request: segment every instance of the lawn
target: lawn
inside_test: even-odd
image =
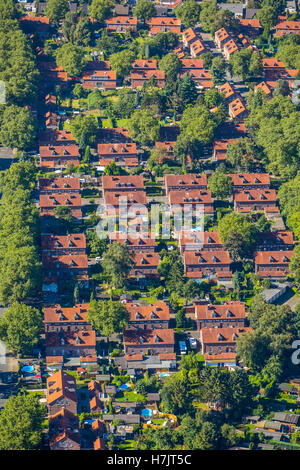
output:
[[[117,127],[120,128],[128,128],[129,119],[119,119],[115,120],[117,121]]]
[[[126,397],[128,400],[128,402],[138,402],[136,401],[142,402],[146,402],[147,400],[146,396],[142,395],[143,394],[136,393],[133,391],[127,391],[121,392],[121,391],[117,393],[116,397],[116,401],[122,402],[125,401]]]
[[[119,441],[117,445],[118,449],[125,450],[130,450],[135,449],[135,441],[133,440],[125,440],[123,441]]]

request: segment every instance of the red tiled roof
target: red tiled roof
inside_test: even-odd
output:
[[[47,401],[49,406],[59,398],[65,397],[74,402],[77,402],[76,387],[76,382],[75,378],[71,375],[61,370],[47,378]],[[53,334],[56,336],[56,333]]]
[[[170,314],[169,307],[164,301],[159,301],[153,304],[140,305],[133,303],[126,303],[126,307],[130,315],[130,322],[139,322],[157,320],[170,320]]]
[[[150,25],[153,26],[181,26],[181,21],[179,18],[171,17],[152,17],[149,22]]]
[[[261,28],[261,27],[260,23],[258,19],[240,19],[238,20],[241,25],[250,28]]]
[[[77,157],[79,156],[79,149],[77,145],[72,144],[70,145],[55,145],[41,146],[39,147],[40,157],[43,158],[61,158],[70,156]]]
[[[184,251],[184,262],[186,266],[199,266],[199,267],[207,265],[214,265],[217,270],[218,265],[227,264],[228,266],[231,262],[229,252],[224,250],[214,250],[210,251],[204,250],[198,251]]]
[[[205,304],[207,305],[195,304],[195,317],[199,320],[211,319],[216,318],[216,319],[229,318],[246,318],[246,313],[245,304],[239,301],[230,301],[232,302],[225,303],[221,305]]]
[[[251,332],[252,328],[248,327],[240,328],[234,328],[227,327],[223,328],[205,328],[201,330],[202,340],[203,344],[219,344],[219,345],[236,343],[236,339],[242,334],[246,332]]]
[[[137,233],[134,237],[134,234],[128,234],[121,232],[114,232],[109,234],[110,242],[119,241],[122,243],[126,242],[127,245],[129,249],[135,247],[144,247],[144,246],[155,248],[156,244],[155,236],[150,234],[145,234]]]
[[[199,39],[195,40],[190,46],[191,53],[194,53],[196,55],[202,52],[206,49],[205,46],[205,44]]]
[[[182,35],[183,37],[188,43],[196,39],[197,37],[197,36],[193,28],[189,28],[183,32]]]
[[[52,195],[44,194],[40,194],[39,198],[40,204],[40,209],[49,208],[54,208],[60,206],[67,206],[71,208],[76,207],[76,208],[81,207],[81,195],[77,193],[65,193],[61,194],[56,194]]]
[[[230,103],[229,104],[229,109],[235,117],[244,112],[246,109],[242,102],[240,98],[238,98],[236,99]]]
[[[181,59],[181,61],[182,65],[181,70],[203,70],[204,66],[203,65],[203,61],[204,60],[195,58],[193,59]]]
[[[46,255],[42,255],[42,263],[44,269],[51,269],[55,268],[59,262],[60,267],[76,268],[83,269],[88,269],[88,259],[86,254],[69,254],[67,255],[51,255],[53,256]]]
[[[214,245],[222,245],[222,243],[219,235],[219,231],[210,231],[202,232],[192,231],[194,232],[188,231],[181,231],[179,238],[181,247],[183,245],[191,245],[197,243],[202,243],[205,245],[210,245],[214,248]]]
[[[248,173],[237,173],[239,174],[234,174],[230,175],[234,186],[241,185],[258,185],[256,186],[263,185],[270,185],[270,175],[267,173],[256,173],[252,174]]]
[[[255,92],[259,90],[257,89],[261,89],[264,93],[265,91],[265,94],[269,95],[271,94],[271,90],[270,88],[265,81],[264,81],[260,83],[254,87],[254,90]]]
[[[108,155],[113,157],[116,155],[120,155],[126,157],[126,154],[132,155],[136,155],[137,152],[136,143],[132,142],[133,143],[99,143],[97,147],[97,151],[99,156]]]
[[[135,189],[144,189],[144,181],[142,175],[130,175],[114,176],[110,176],[106,175],[102,177],[102,186],[104,191],[109,190],[117,190],[117,191],[121,188],[125,188],[129,191],[133,191]]]
[[[288,265],[290,262],[294,254],[294,251],[290,250],[287,250],[283,251],[257,251],[255,254],[255,264],[258,265],[272,265],[281,264]]]
[[[156,70],[157,68],[157,60],[153,59],[140,59],[142,60],[137,59],[133,62],[132,67],[133,70],[137,69]]]
[[[144,344],[154,346],[164,344],[169,344],[173,345],[175,343],[174,336],[174,329],[154,329],[152,330],[124,330],[124,344],[127,346],[132,346]]]
[[[281,68],[285,68],[285,66],[283,62],[279,59],[274,57],[275,58],[264,58],[262,59],[262,63],[263,67],[267,68],[268,67],[272,67],[272,68],[276,67]]]
[[[152,77],[153,77],[158,80],[164,80],[165,78],[165,72],[161,70],[148,70],[142,69],[144,70],[131,70],[131,75],[130,73],[131,80],[148,80]]]
[[[108,205],[118,206],[120,202],[120,204],[124,204],[124,200],[126,201],[128,205],[135,204],[139,204],[146,205],[147,201],[146,192],[142,190],[138,191],[130,192],[130,190],[124,192],[116,190],[115,192],[111,191],[105,191],[104,195],[105,204]]]
[[[277,198],[275,189],[248,189],[246,190],[241,190],[236,192],[234,198],[236,202],[251,202],[254,204],[258,202],[264,202],[262,201],[271,202],[276,202]]]
[[[85,71],[82,77],[83,82],[84,81],[88,81],[94,79],[100,79],[104,78],[109,80],[116,81],[117,76],[116,75],[116,71],[112,70],[88,70],[86,71]]]
[[[155,268],[158,266],[159,262],[159,254],[155,252],[148,253],[144,253],[140,252],[141,253],[135,252],[133,258],[134,264],[134,268],[132,269],[139,269],[143,268],[143,269],[148,267],[151,268]]]
[[[75,177],[60,177],[58,178],[39,178],[39,190],[42,191],[53,191],[64,190],[62,191],[67,192],[70,190],[75,190],[80,191],[80,179]]]
[[[41,246],[42,250],[55,251],[64,250],[68,249],[69,250],[75,250],[79,249],[81,250],[86,249],[86,238],[84,232],[79,234],[57,235],[51,234],[41,235]]]
[[[176,175],[168,174],[164,176],[166,186],[168,189],[176,187],[182,187],[182,189],[186,189],[187,187],[191,187],[191,188],[199,186],[207,186],[207,176],[204,174],[193,174],[189,173],[191,174]]]
[[[46,347],[52,347],[64,345],[66,347],[70,346],[74,346],[83,348],[92,346],[92,347],[96,345],[96,339],[94,330],[87,330],[83,331],[77,331],[79,332],[71,331],[67,331],[56,333],[58,332],[45,332],[45,341]]]
[[[229,98],[229,97],[234,95],[235,93],[235,92],[232,86],[227,82],[226,83],[217,87],[219,92],[225,94],[225,99]]]
[[[86,320],[89,306],[88,302],[84,304],[77,304],[73,307],[62,307],[59,305],[53,306],[49,306],[44,308],[44,322],[47,323],[66,322],[64,323],[71,322],[79,323],[86,322]]]
[[[117,16],[109,18],[106,21],[107,26],[113,26],[122,25],[127,26],[131,25],[133,26],[137,26],[138,20],[137,22],[137,17],[129,16]]]
[[[180,190],[169,190],[169,196],[170,204],[196,204],[194,203],[212,205],[212,201],[211,192],[205,189],[194,189],[192,190],[188,190],[184,191]]]

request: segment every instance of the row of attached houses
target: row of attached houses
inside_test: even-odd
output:
[[[79,419],[77,415],[77,392],[76,381],[74,377],[63,370],[60,370],[47,378],[47,401],[49,425],[49,445],[51,450],[80,450],[81,447],[79,425]]]

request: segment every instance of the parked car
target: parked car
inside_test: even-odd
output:
[[[194,338],[190,337],[189,340],[189,344],[191,349],[196,349],[197,347],[197,340]]]

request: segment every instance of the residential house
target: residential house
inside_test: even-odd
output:
[[[278,212],[276,191],[273,189],[242,189],[244,190],[239,190],[234,193],[234,210],[245,213],[255,211],[264,211],[268,213],[274,213]]]
[[[170,313],[168,304],[163,301],[157,301],[157,302],[145,305],[141,305],[133,302],[125,304],[130,316],[127,328],[129,330],[140,330],[138,329],[146,330],[166,328],[169,328]]]
[[[231,39],[230,35],[225,28],[222,28],[215,32],[214,40],[216,44],[219,49],[222,49],[225,43],[227,42]]]
[[[131,70],[130,76],[131,80],[131,88],[134,89],[138,87],[142,87],[144,83],[145,83],[151,78],[155,79],[156,85],[160,88],[164,88],[165,84],[165,72],[161,70]]]
[[[257,246],[257,251],[282,251],[293,250],[295,243],[293,233],[292,231],[278,231],[274,232],[263,232],[259,234]]]
[[[79,419],[76,415],[65,408],[61,408],[58,412],[49,417],[49,446],[51,451],[66,450],[80,450],[81,446],[80,438],[79,423]]]
[[[87,317],[89,306],[89,304],[77,304],[73,307],[61,307],[60,305],[46,306],[44,308],[44,322],[45,332],[73,331],[74,332],[79,331],[92,330],[91,324],[87,322]]]
[[[80,360],[79,364],[92,363],[97,363],[96,352],[96,344],[95,331],[91,330],[85,330],[83,331],[70,331],[50,332],[46,332],[45,337],[46,356],[61,356],[65,360],[69,358],[73,358],[73,362],[75,365],[75,359]]]
[[[179,245],[180,253],[182,254],[186,251],[199,251],[197,250],[211,251],[222,250],[222,243],[220,239],[219,231],[209,231],[205,232],[197,231],[185,231],[180,232],[179,239]]]
[[[104,410],[103,409],[102,403],[100,399],[100,393],[102,392],[100,384],[94,380],[92,380],[88,385],[89,398],[90,408],[90,412],[93,413],[100,413]]]
[[[246,311],[245,304],[239,301],[233,301],[227,302],[221,305],[205,304],[194,304],[195,310],[195,318],[197,326],[197,329],[210,328],[219,328],[228,327],[236,328],[245,326],[246,315]]]
[[[233,119],[239,119],[244,118],[247,112],[245,107],[241,99],[240,98],[236,98],[236,99],[229,103],[229,116]]]
[[[55,373],[49,377],[47,377],[47,398],[48,414],[51,416],[61,411],[62,408],[69,412],[73,414],[77,414],[77,403],[76,382],[75,377],[62,370]]]
[[[128,250],[132,253],[138,252],[141,253],[147,253],[154,252],[156,247],[156,241],[154,236],[150,233],[132,233],[114,232],[109,234],[110,241],[111,243],[116,241],[122,243],[126,243]]]
[[[173,17],[152,17],[149,21],[150,30],[149,34],[151,38],[152,37],[161,32],[167,32],[169,31],[174,33],[175,34],[180,34],[181,32],[181,21],[179,18]]]
[[[236,342],[238,338],[243,333],[251,331],[250,327],[224,327],[220,328],[204,328],[200,330],[200,340],[202,344],[202,351],[205,357],[205,361],[209,361],[210,359],[227,359],[226,357],[222,358],[222,355],[220,358],[217,356],[225,354],[232,353],[236,354]],[[224,361],[218,361],[221,362],[226,362]]]
[[[40,164],[41,168],[46,170],[66,168],[69,165],[79,166],[80,162],[79,157],[79,150],[78,145],[72,144],[70,145],[54,145],[40,146],[39,150],[40,154]]]
[[[205,190],[201,189],[193,189],[184,191],[180,190],[176,191],[170,191],[168,195],[171,212],[174,213],[181,209],[189,211],[194,211],[198,210],[200,214],[203,211],[207,215],[214,215],[214,207],[213,202],[210,191],[206,189]]]
[[[216,278],[220,280],[222,279],[226,280],[231,279],[232,273],[230,269],[231,261],[228,251],[223,250],[207,251],[209,250],[190,251],[186,250],[183,255],[185,273],[188,278],[199,279],[207,278],[208,279],[212,279]]]
[[[80,194],[80,179],[76,177],[59,177],[57,178],[39,178],[38,182],[39,188],[39,194],[47,195],[62,194],[66,193],[71,194]]]
[[[82,86],[84,89],[91,90],[97,89],[104,90],[116,89],[117,83],[116,81],[117,79],[116,71],[112,70],[86,70],[82,77]]]
[[[279,37],[291,34],[300,34],[300,20],[292,21],[286,20],[288,21],[281,21],[275,26],[276,30],[274,37]]]
[[[204,174],[196,174],[191,173],[187,174],[180,175],[170,174],[164,175],[164,178],[166,190],[166,194],[169,195],[170,191],[178,191],[183,190],[185,191],[197,189],[198,190],[207,189],[207,176]]]
[[[281,279],[286,277],[289,273],[289,265],[294,254],[293,250],[288,250],[284,251],[258,251],[254,254],[255,256],[255,272],[262,278],[266,278],[272,280]]]
[[[132,142],[130,143],[99,143],[97,148],[97,152],[99,157],[99,164],[102,166],[108,166],[113,160],[117,165],[124,166],[138,167],[138,158],[137,154],[136,143]]]
[[[102,177],[102,188],[105,193],[118,191],[123,193],[130,192],[138,192],[144,190],[144,181],[142,175],[132,175],[110,176],[106,175]]]
[[[125,330],[123,335],[124,339],[124,348],[126,356],[136,356],[141,355],[141,357],[146,354],[151,355],[158,355],[162,353],[166,354],[170,353],[174,353],[174,348],[175,342],[173,329],[161,328],[163,329],[143,330]]]
[[[230,175],[232,179],[233,187],[233,192],[237,191],[251,189],[270,189],[270,175],[267,173],[256,173],[252,174],[248,173],[239,173]]]
[[[133,277],[137,279],[144,278],[155,278],[159,277],[157,268],[159,263],[159,254],[155,252],[147,253],[139,252],[135,252],[133,258],[134,266],[130,272],[130,277]]]
[[[115,17],[108,18],[106,21],[106,27],[109,33],[124,33],[131,30],[132,31],[137,31],[137,26],[138,22],[137,17],[129,16],[113,16]]]
[[[46,216],[54,217],[55,213],[55,209],[59,207],[68,207],[72,216],[77,219],[82,219],[82,206],[81,195],[77,193],[69,193],[65,192],[67,193],[49,195],[51,194],[42,194],[39,196],[40,212],[41,217]]]

